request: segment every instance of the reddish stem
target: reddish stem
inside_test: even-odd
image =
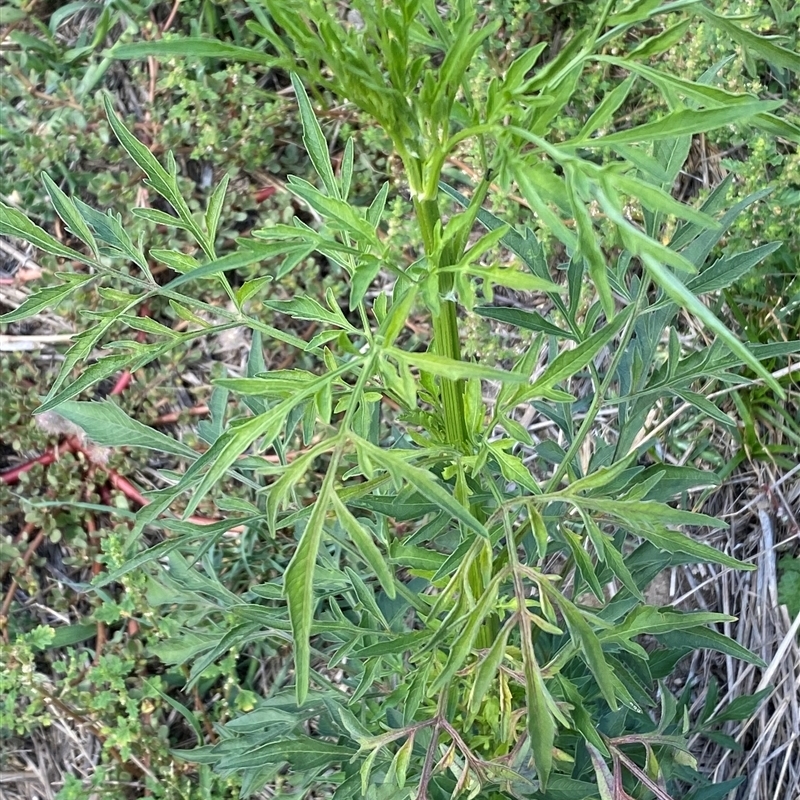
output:
[[[110,393],[111,396],[121,395],[128,387],[132,381],[132,375],[130,371],[124,370],[120,375]]]

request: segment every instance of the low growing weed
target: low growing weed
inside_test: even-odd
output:
[[[269,14],[250,24],[264,48],[178,38],[117,47],[114,57],[206,55],[254,61],[291,71],[307,152],[317,174],[316,184],[293,176],[286,186],[320,224],[277,222],[238,239],[234,253],[216,250],[228,179],[215,186],[202,210],[191,208],[181,194],[173,155],[160,162],[104,104],[114,135],[170,211],[140,209],[136,214],[194,243],[195,259],[178,249],[145,250],[114,217],[68,197],[50,180],[45,187],[64,224],[85,246],[81,252],[60,243],[11,206],[0,206],[0,230],[86,269],[73,269],[0,320],[21,320],[81,290],[95,289],[100,299],[38,412],[56,410],[101,446],[137,446],[173,454],[189,466],[167,473],[127,536],[106,549],[97,591],[118,583],[147,596],[155,618],[182,620],[157,648],[161,661],[187,669],[187,692],[198,686],[221,659],[283,660],[265,697],[242,696],[240,713],[216,727],[218,741],[176,754],[240,780],[244,796],[274,782],[289,791],[383,798],[476,796],[542,798],[711,797],[687,749],[686,697],[676,699],[662,686],[681,657],[699,647],[758,663],[758,659],[712,627],[730,616],[649,606],[643,592],[658,573],[673,565],[710,562],[735,570],[748,566],[680,530],[723,523],[682,507],[679,498],[715,477],[657,457],[653,410],[675,403],[730,424],[698,387],[734,382],[743,363],[779,397],[785,391],[761,360],[798,350],[797,343],[743,344],[702,301],[742,277],[777,247],[771,244],[714,260],[711,252],[741,212],[764,197],[759,191],[727,210],[725,182],[698,209],[675,201],[670,192],[695,134],[740,122],[794,137],[797,128],[777,113],[782,104],[674,76],[647,64],[673,41],[659,33],[621,56],[606,50],[652,16],[685,7],[727,31],[739,25],[693,3],[604,5],[594,25],[540,67],[544,43],[525,51],[477,93],[470,72],[497,25],[477,26],[473,4],[459,1],[443,18],[432,1],[353,2],[354,17],[338,21],[334,3],[260,3]],[[202,454],[127,416],[114,403],[75,400],[102,379],[149,365],[176,348],[235,328],[250,331],[250,355],[243,374],[216,379],[211,421],[198,430],[208,447]],[[417,236],[413,263],[399,263],[382,234],[388,185],[364,205],[349,201],[357,153],[350,139],[336,168],[301,78],[355,105],[390,136],[410,191]],[[462,358],[458,322],[467,313],[519,328],[525,341],[511,367]],[[604,97],[578,131],[561,137],[552,130],[591,63],[609,64],[627,76]],[[280,296],[274,289],[314,252],[347,276],[347,297]],[[514,187],[567,256],[553,270],[532,227],[512,228],[491,212],[491,194]],[[220,544],[232,536],[254,537],[260,554],[246,594],[235,594],[221,578]],[[614,127],[615,114],[637,79],[651,82],[664,97],[663,116],[633,127]],[[479,180],[453,185],[441,180],[449,156],[469,145]],[[407,348],[404,327],[415,308],[430,314],[435,335],[425,351]],[[220,501],[218,520],[199,525],[193,515],[220,481],[251,491]],[[497,287],[546,296],[550,313],[493,305]],[[279,342],[304,354],[304,368],[266,369],[263,341]],[[797,70],[800,57],[747,31],[733,37]],[[558,434],[535,446],[517,411],[531,406]],[[711,344],[687,352],[679,335],[682,315],[709,329]],[[179,332],[136,311],[158,298],[186,324]],[[278,265],[239,284],[228,276],[268,261]],[[201,285],[213,285],[228,301],[216,306],[198,298]],[[393,276],[392,291],[367,295],[381,270]],[[151,274],[154,260],[170,267],[176,276],[161,286]],[[155,527],[166,531],[160,543],[141,550],[142,533]],[[269,556],[271,547],[291,550],[285,571]],[[601,218],[616,246],[603,250],[597,228]],[[598,430],[598,414],[613,408],[613,427]],[[285,318],[314,329],[306,342]],[[573,393],[578,378],[591,387],[583,399]]]

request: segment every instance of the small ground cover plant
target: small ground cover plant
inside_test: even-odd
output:
[[[652,709],[655,690],[689,649],[709,646],[736,658],[757,659],[711,627],[725,615],[656,608],[643,599],[648,583],[667,566],[706,561],[734,569],[746,566],[678,529],[722,523],[678,506],[681,494],[714,481],[700,470],[660,462],[647,428],[656,406],[681,402],[724,423],[723,415],[696,387],[706,379],[732,383],[743,363],[780,397],[784,390],[760,361],[798,348],[796,343],[745,345],[722,324],[700,298],[729,286],[777,248],[773,243],[714,260],[711,252],[738,215],[763,196],[758,192],[728,210],[724,183],[698,209],[675,201],[670,192],[695,133],[742,121],[793,137],[797,128],[776,113],[781,105],[671,75],[645,64],[678,33],[654,36],[624,56],[605,52],[642,21],[694,3],[604,5],[594,27],[538,69],[545,45],[526,50],[477,95],[469,77],[493,26],[478,27],[471,3],[459,3],[443,18],[432,2],[356,3],[343,21],[329,4],[263,3],[270,16],[250,26],[271,48],[229,49],[205,39],[201,53],[261,60],[290,72],[317,184],[293,177],[287,188],[313,212],[314,227],[298,218],[264,227],[221,256],[217,237],[228,181],[219,183],[200,212],[185,201],[170,153],[163,164],[121,123],[107,98],[104,107],[114,135],[168,210],[140,209],[137,214],[193,244],[194,257],[179,248],[145,249],[120,223],[44,180],[50,200],[83,251],[61,244],[10,205],[0,209],[0,230],[79,265],[0,320],[20,320],[78,291],[96,287],[99,301],[38,412],[57,411],[99,445],[145,447],[186,461],[186,470],[161,472],[165,488],[150,494],[129,535],[108,541],[96,590],[118,583],[147,594],[153,609],[180,608],[183,624],[158,652],[164,662],[187,667],[189,691],[231,651],[269,657],[290,646],[293,660],[253,709],[218,727],[218,743],[178,754],[240,780],[245,796],[273,781],[343,797],[450,797],[458,794],[529,797],[711,797],[687,752],[683,705],[661,686],[659,710]],[[134,372],[194,340],[242,328],[252,337],[245,375],[218,378],[202,454],[128,417],[113,402],[87,403],[74,398],[121,371]],[[336,169],[302,80],[357,105],[385,129],[404,167],[418,236],[416,257],[406,266],[381,234],[388,185],[365,206],[349,202],[356,152],[350,140]],[[254,566],[248,595],[234,595],[220,579],[215,549],[230,534],[288,545],[293,554],[286,570],[274,570],[268,556]],[[528,339],[510,368],[463,358],[458,328],[462,314],[475,314],[527,331]],[[559,138],[550,130],[591,62],[628,72],[574,135]],[[280,294],[281,281],[314,252],[348,276],[346,300]],[[635,79],[650,81],[664,94],[664,117],[608,132]],[[490,194],[515,186],[529,206],[532,227],[512,228],[490,211]],[[267,370],[262,347],[266,338],[302,352],[310,368]],[[547,297],[548,314],[492,305],[497,286]],[[447,158],[469,145],[479,180],[455,186],[442,180]],[[197,508],[221,480],[251,491],[218,504],[224,519],[197,521]],[[434,322],[428,351],[407,348],[404,330],[411,311],[423,308]],[[116,47],[116,58],[197,52],[199,40]],[[709,346],[686,353],[679,337],[680,314],[691,316],[716,336]],[[531,406],[560,433],[537,447],[516,415]],[[187,324],[180,333],[137,310],[159,299]],[[551,271],[532,217],[562,245],[565,263]],[[798,67],[796,54],[744,31],[747,46]],[[308,342],[260,311],[264,309],[315,328]],[[237,285],[228,275],[277,258],[277,267]],[[140,550],[143,533],[157,526],[168,533],[160,544]],[[394,276],[391,292],[369,295],[381,269]],[[202,301],[197,287],[215,284],[225,304]],[[614,428],[600,433],[594,422],[609,407],[615,410]],[[153,277],[154,260],[178,275],[164,285]],[[601,248],[598,225],[610,226],[615,247]],[[703,19],[741,29],[700,6]],[[591,388],[583,398],[569,391],[580,379]]]

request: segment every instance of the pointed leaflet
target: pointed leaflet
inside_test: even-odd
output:
[[[66,282],[62,285],[52,286],[36,291],[14,310],[0,316],[0,324],[6,324],[30,317],[47,308],[55,307],[74,290],[96,279],[94,275],[89,276],[58,273],[56,277]]]
[[[559,605],[563,613],[573,641],[579,646],[585,660],[596,680],[603,697],[612,709],[616,710],[618,706],[615,692],[612,672],[604,656],[598,635],[592,629],[580,610],[567,599],[557,592],[550,590],[552,600]],[[541,582],[539,586],[546,586],[545,582]]]
[[[171,204],[186,228],[204,248],[210,257],[213,253],[213,242],[209,244],[208,237],[196,223],[192,214],[178,188],[176,177],[164,169],[148,148],[129,132],[116,115],[110,97],[104,92],[103,102],[109,123],[116,137],[126,152],[147,177],[146,183]]]
[[[783,105],[783,101],[758,101],[738,104],[732,107],[700,110],[687,109],[671,112],[660,120],[638,126],[584,142],[580,142],[581,146],[603,146],[621,144],[630,144],[674,138],[681,135],[701,133],[731,124],[739,123],[750,117],[779,108]],[[574,139],[562,145],[566,148],[577,145]]]
[[[552,767],[556,725],[554,717],[548,703],[548,692],[539,666],[536,660],[530,635],[523,635],[523,655],[527,704],[527,726],[535,765],[542,789],[546,787]]]
[[[575,340],[576,336],[572,332],[561,329],[543,317],[538,311],[528,311],[511,307],[480,306],[473,309],[476,313],[485,318],[492,319],[524,329],[545,333],[562,338]]]
[[[629,319],[633,311],[634,306],[628,306],[614,317],[613,321],[603,327],[575,348],[560,353],[548,366],[543,373],[530,387],[521,391],[527,396],[535,396],[538,391],[552,388],[558,383],[586,367],[605,345],[609,343]]]
[[[68,230],[88,245],[96,258],[98,254],[97,245],[94,238],[85,221],[72,201],[52,180],[46,173],[42,173],[42,180],[58,214],[67,226]]]
[[[770,39],[758,35],[738,26],[730,19],[720,16],[701,4],[698,8],[699,13],[741,45],[747,51],[765,60],[770,64],[795,73],[800,73],[800,53],[780,46]]]
[[[441,691],[445,691],[451,679],[466,660],[472,651],[480,629],[484,621],[495,609],[500,582],[506,578],[505,572],[501,570],[491,581],[464,623],[462,628],[449,649],[447,660],[441,672],[431,687],[430,691],[433,695]]]
[[[42,251],[65,258],[84,262],[84,258],[80,253],[62,244],[28,219],[23,213],[0,201],[0,233],[21,239],[32,244]]]
[[[269,440],[276,436],[290,411],[304,400],[312,396],[324,386],[359,365],[362,360],[355,360],[308,383],[289,397],[259,416],[245,420],[239,424],[233,425],[215,441],[212,447],[190,467],[175,488],[178,494],[190,487],[205,467],[209,467],[189,501],[184,513],[185,517],[191,515],[204,496],[223,476],[242,453],[260,437],[265,437]]]
[[[743,277],[755,266],[784,245],[782,242],[773,242],[733,256],[719,259],[699,274],[690,279],[687,283],[687,288],[698,295],[726,288]]]
[[[454,360],[446,357],[431,353],[412,353],[393,347],[384,349],[393,359],[413,367],[417,367],[431,374],[454,379],[479,379],[500,381],[505,384],[512,383],[526,383],[529,377],[471,362]]]
[[[328,195],[335,198],[340,198],[341,194],[331,164],[327,144],[302,83],[296,75],[292,73],[291,80],[298,103],[303,130],[303,143],[315,169],[322,181]]]
[[[205,215],[205,224],[209,242],[213,245],[216,237],[219,221],[223,207],[226,192],[229,181],[229,175],[226,174],[215,189],[209,199]]]
[[[68,400],[58,405],[58,414],[81,428],[91,441],[99,445],[110,447],[139,447],[194,459],[199,456],[193,449],[162,433],[129,417],[125,412],[111,401],[95,402],[80,402]]]
[[[162,39],[155,41],[117,44],[107,51],[107,57],[122,60],[144,59],[151,55],[158,58],[187,57],[194,59],[215,58],[244,63],[254,62],[259,64],[270,65],[274,63],[275,58],[252,47],[245,47],[233,45],[220,41],[203,37],[182,37],[171,39]]]
[[[407,463],[398,450],[388,451],[375,446],[363,439],[357,439],[355,442],[361,457],[372,461],[387,471],[393,478],[402,480],[441,509],[460,521],[468,528],[487,538],[489,534],[486,528],[460,503],[446,490],[430,472]]]
[[[674,302],[694,315],[721,339],[733,353],[754,370],[781,399],[785,399],[785,392],[777,381],[755,356],[747,348],[716,316],[708,307],[704,305],[678,277],[648,253],[642,253],[641,258],[648,270],[659,285]]]
[[[333,507],[340,523],[366,562],[373,570],[387,595],[391,598],[395,597],[394,575],[388,565],[388,560],[376,545],[370,532],[347,508],[335,493],[332,496]]]
[[[335,452],[309,519],[296,550],[286,570],[284,580],[284,590],[287,600],[294,641],[296,680],[296,696],[298,705],[303,705],[308,694],[310,666],[310,635],[315,603],[313,582],[316,560],[322,537],[324,523],[334,495],[334,484],[340,453]]]
[[[580,196],[576,185],[578,177],[575,169],[568,167],[566,185],[569,193],[570,201],[578,233],[578,251],[587,265],[589,274],[599,297],[607,319],[611,320],[614,314],[615,306],[609,279],[605,256],[599,244],[599,237],[595,235],[593,222],[588,210]]]

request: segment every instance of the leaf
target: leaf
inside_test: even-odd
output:
[[[141,249],[136,247],[122,224],[121,215],[116,214],[110,209],[105,214],[89,206],[79,199],[73,202],[83,218],[93,230],[96,237],[106,247],[98,247],[101,253],[114,257],[125,256],[138,265],[143,271],[147,271],[147,264]]]
[[[321,179],[329,196],[339,198],[341,194],[331,164],[327,144],[302,83],[296,75],[292,73],[291,80],[298,103],[303,131],[303,141],[305,148],[308,153],[315,170]]]
[[[747,53],[754,54],[768,62],[769,64],[794,73],[800,73],[800,55],[795,51],[782,47],[766,37],[760,36],[740,27],[728,18],[718,15],[703,5],[699,5],[697,11],[713,25],[728,35],[740,44]]]
[[[288,605],[294,640],[294,656],[296,675],[295,683],[297,703],[302,706],[308,696],[310,664],[310,635],[315,605],[314,590],[314,574],[317,556],[322,537],[323,526],[334,495],[334,484],[339,456],[335,453],[332,459],[310,517],[294,553],[285,571],[284,589]]]
[[[508,637],[511,631],[511,626],[506,626],[496,638],[490,649],[483,658],[475,673],[475,677],[469,694],[468,707],[472,715],[477,715],[481,704],[505,656]]]
[[[364,560],[375,573],[381,585],[388,596],[394,600],[396,593],[393,571],[389,568],[386,558],[375,543],[372,535],[367,529],[347,508],[335,493],[331,495],[333,508],[340,523],[361,555]]]
[[[527,729],[537,773],[543,790],[547,785],[552,767],[556,725],[553,715],[548,703],[548,694],[540,668],[537,664],[532,645],[523,648],[524,670],[526,682],[527,716]]]
[[[669,270],[649,254],[642,253],[641,258],[648,270],[662,289],[680,306],[694,315],[721,339],[733,353],[754,370],[781,399],[785,399],[785,392],[776,379],[747,348],[716,316],[710,309],[706,306]]]
[[[485,527],[447,491],[437,481],[430,472],[409,464],[395,451],[384,450],[362,439],[357,439],[356,445],[361,455],[370,459],[387,471],[393,478],[402,480],[441,509],[449,513],[456,519],[462,522],[466,527],[487,538],[489,534]]]
[[[272,763],[282,764],[287,762],[298,768],[309,770],[349,761],[356,752],[355,748],[330,743],[322,739],[305,736],[296,738],[287,738],[269,742],[241,753],[236,751],[231,755],[222,757],[219,762],[219,769],[234,770],[242,770],[255,768]]]
[[[121,146],[147,177],[146,183],[171,204],[181,220],[185,229],[189,231],[201,245],[209,256],[213,255],[213,242],[209,243],[208,238],[196,223],[192,214],[177,185],[177,178],[164,169],[148,148],[129,132],[116,115],[113,108],[111,98],[107,93],[103,93],[103,104],[110,125]],[[78,204],[80,208],[85,204]]]
[[[687,289],[698,295],[726,288],[742,278],[755,266],[784,245],[782,242],[773,242],[729,257],[720,259],[687,282]]]
[[[547,320],[538,312],[508,307],[480,306],[473,310],[481,316],[528,330],[543,332],[561,339],[569,339],[574,341],[578,338],[571,332],[560,328]]]
[[[393,347],[385,348],[386,353],[396,360],[409,366],[416,367],[431,374],[456,380],[478,379],[499,381],[503,383],[527,383],[528,376],[522,375],[467,361],[459,361],[431,353],[412,353]]]
[[[570,377],[587,366],[603,347],[611,341],[627,322],[633,312],[633,306],[629,306],[616,315],[613,320],[574,348],[560,353],[547,367],[542,374],[524,393],[528,396],[536,396],[536,392],[554,387],[558,383]]]
[[[155,209],[140,207],[130,209],[133,216],[153,222],[160,225],[182,229],[186,229],[186,226],[180,218],[171,214]],[[161,251],[164,252],[172,253],[176,251]],[[152,255],[156,250],[151,250]]]
[[[570,202],[578,233],[578,247],[577,252],[584,260],[588,268],[588,272],[596,290],[607,319],[611,321],[615,310],[615,305],[609,280],[605,256],[599,244],[599,237],[595,233],[592,219],[586,206],[579,195],[576,185],[576,175],[574,169],[568,169],[567,174],[569,178],[566,183],[569,194]]]
[[[144,59],[150,56],[165,59],[175,57],[188,57],[192,59],[215,58],[237,62],[270,65],[274,63],[275,58],[251,47],[242,47],[211,39],[199,37],[181,37],[115,45],[105,53],[109,58],[123,60]]]
[[[329,225],[334,222],[336,226],[358,238],[364,244],[370,244],[376,247],[381,246],[374,227],[351,205],[335,196],[330,196],[321,192],[308,182],[295,176],[290,176],[286,188],[304,201],[324,218]]]
[[[196,459],[199,455],[193,449],[162,433],[129,417],[122,409],[110,400],[99,402],[82,402],[67,400],[58,405],[58,414],[81,428],[94,443],[108,447],[138,447],[192,459]]]
[[[215,189],[209,199],[205,215],[205,225],[208,238],[211,243],[215,242],[219,222],[225,198],[230,175],[226,174]]]
[[[85,368],[82,374],[65,389],[51,396],[53,390],[35,412],[38,415],[56,407],[65,401],[79,394],[85,389],[97,382],[102,380],[128,367],[134,358],[130,355],[112,355],[100,359],[90,366]]]
[[[635,81],[635,75],[631,75],[611,91],[606,93],[578,134],[577,139],[588,138],[590,134],[612,122],[614,114],[626,99]]]
[[[559,605],[563,613],[573,641],[578,645],[585,660],[596,680],[601,693],[606,701],[612,709],[616,710],[618,706],[611,669],[605,659],[598,636],[589,625],[580,610],[562,595],[555,593],[552,599]]]
[[[589,752],[594,770],[600,796],[600,800],[615,800],[615,790],[613,777],[602,755],[596,747],[587,741],[586,746]]]
[[[78,252],[61,244],[54,238],[30,221],[23,213],[0,201],[0,234],[19,238],[50,254],[82,262],[86,259]]]
[[[285,301],[265,301],[264,305],[271,309],[288,315],[296,319],[315,321],[334,325],[347,330],[353,330],[353,328],[344,316],[341,310],[337,308],[338,313],[329,310],[324,307],[316,300],[308,296],[301,296]]]
[[[48,644],[48,648],[56,648],[67,647],[87,640],[97,636],[97,624],[72,624],[70,625],[62,625],[54,627],[54,635]]]
[[[97,245],[93,236],[86,223],[73,202],[52,180],[46,173],[42,173],[42,180],[57,213],[65,223],[69,231],[88,245],[96,258],[98,254]]]
[[[686,134],[694,134],[706,132],[728,125],[736,124],[756,115],[774,110],[784,105],[784,101],[756,101],[738,104],[732,107],[699,110],[687,109],[671,112],[659,120],[593,139],[586,142],[581,142],[581,146],[604,146],[620,144],[631,144],[671,139]],[[573,139],[562,146],[567,147],[577,144]]]
[[[445,691],[451,679],[464,663],[472,651],[481,626],[489,615],[494,612],[500,583],[506,576],[504,571],[499,571],[487,586],[475,606],[471,611],[448,651],[447,659],[443,668],[431,687],[430,692],[434,694]]]
[[[700,627],[692,629],[684,630],[679,632],[659,634],[658,638],[670,647],[680,647],[696,649],[711,649],[731,656],[735,658],[760,667],[767,666],[764,661],[729,637],[707,628]]]
[[[95,276],[87,276],[58,273],[56,277],[67,282],[63,284],[49,287],[35,291],[14,310],[0,316],[0,324],[6,324],[30,317],[45,309],[54,307],[75,290],[95,280]]]

